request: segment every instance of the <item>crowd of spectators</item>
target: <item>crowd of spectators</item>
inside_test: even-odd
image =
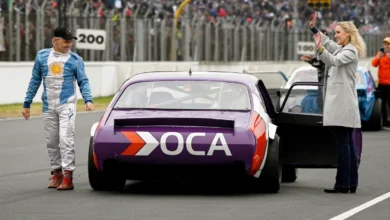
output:
[[[242,20],[242,22],[263,21],[270,21],[275,19],[279,21],[291,20],[295,24],[298,29],[306,28],[308,20],[312,15],[315,9],[309,7],[306,0],[207,0],[193,0],[189,5],[189,12],[185,11],[184,13],[189,13],[191,17],[203,18],[207,20],[214,20],[219,17]],[[330,9],[319,9],[318,20],[322,28],[333,28],[335,22],[343,20],[351,20],[355,22],[356,26],[365,32],[378,32],[380,28],[389,29],[390,23],[390,16],[387,8],[390,8],[390,0],[332,0],[332,5]],[[97,9],[103,3],[107,9],[116,9],[119,14],[125,9],[127,16],[168,18],[172,18],[176,10],[183,0],[86,0],[84,4],[94,4]],[[295,1],[296,5],[297,19],[294,19],[294,15]]]
[[[263,21],[270,21],[275,19],[279,21],[291,20],[298,29],[306,28],[308,19],[312,16],[314,9],[308,6],[307,0],[193,0],[189,5],[188,11],[184,11],[184,13],[189,13],[191,17],[202,18],[208,20],[214,20],[220,17],[239,20],[242,22]],[[318,19],[322,28],[333,28],[335,21],[346,20],[353,20],[360,29],[365,32],[376,32],[382,28],[389,29],[390,23],[390,17],[388,9],[390,6],[390,0],[332,0],[332,5],[330,9],[320,9]],[[46,8],[48,12],[58,9],[60,2],[66,2],[68,6],[74,1],[73,14],[77,16],[83,13],[87,7],[90,12],[96,11],[102,16],[106,15],[107,11],[114,10],[114,17],[122,14],[125,9],[125,15],[130,17],[132,16],[143,17],[172,18],[179,5],[185,0],[49,0],[46,3]],[[14,6],[24,11],[27,0],[14,0]],[[2,9],[7,11],[7,1],[2,0]],[[32,0],[31,4],[42,4],[43,0]],[[294,2],[296,2],[297,19],[294,19]]]
[[[59,22],[58,16],[62,5],[72,6],[69,15],[78,18],[77,23],[73,28],[84,27],[85,21],[82,17],[87,12],[88,16],[94,16],[99,17],[100,27],[104,29],[107,18],[112,20],[114,41],[119,42],[120,25],[119,17],[123,15],[129,18],[146,18],[167,19],[167,28],[171,27],[173,17],[179,6],[185,0],[14,0],[12,8],[19,12],[21,17],[20,32],[21,39],[26,39],[26,25],[24,16],[27,10],[29,14],[29,29],[28,36],[29,42],[35,42],[38,36],[35,32],[42,27],[44,32],[44,46],[50,46],[52,32]],[[200,19],[213,22],[219,19],[224,19],[237,22],[242,24],[246,23],[259,22],[263,25],[273,25],[285,24],[289,27],[294,27],[300,31],[307,30],[308,24],[315,9],[309,7],[306,0],[192,0],[183,11],[183,17]],[[331,9],[319,9],[317,26],[322,29],[333,30],[337,21],[346,20],[352,20],[359,29],[362,34],[373,33],[390,34],[390,15],[387,9],[390,8],[390,0],[332,0]],[[8,22],[9,1],[1,1],[0,19],[4,20],[2,27],[5,44],[16,43],[16,37],[7,38]],[[36,16],[38,7],[43,9],[44,23],[37,26]],[[32,58],[36,50],[35,43],[30,43],[30,52]],[[128,32],[129,43],[133,43],[133,34]],[[21,40],[22,47],[26,44],[26,40]],[[132,27],[126,27],[127,31],[132,31]],[[13,27],[15,37],[17,29]],[[12,26],[15,27],[15,19]]]

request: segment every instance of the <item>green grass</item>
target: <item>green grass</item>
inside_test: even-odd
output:
[[[23,103],[19,103],[17,104],[12,104],[0,105],[0,118],[16,118],[23,117],[22,114]],[[109,96],[105,97],[98,97],[94,98],[94,107],[95,107],[94,111],[104,110],[107,108],[113,97],[114,96]],[[40,116],[42,113],[42,103],[32,103],[30,110],[30,112],[31,116]],[[82,100],[78,100],[77,105],[77,112],[83,112],[85,111],[84,106],[84,100],[80,99]]]

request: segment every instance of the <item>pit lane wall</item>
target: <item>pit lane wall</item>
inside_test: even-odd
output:
[[[226,63],[220,62],[215,63],[209,62],[85,62],[85,69],[90,80],[92,93],[94,97],[108,96],[116,93],[123,82],[128,78],[137,73],[152,71],[187,71],[191,68],[192,71],[223,71],[242,72],[245,70],[249,72],[264,71],[282,71],[288,77],[297,68],[308,64],[298,61],[286,61],[284,62],[230,62]],[[33,62],[0,62],[0,104],[23,103],[26,92],[31,75]],[[370,63],[372,58],[360,60],[359,65],[366,67],[370,70],[375,80],[377,80],[377,68],[373,68]],[[36,102],[41,102],[41,95],[44,87],[41,85],[33,101]],[[77,89],[78,99],[82,99],[79,89]]]

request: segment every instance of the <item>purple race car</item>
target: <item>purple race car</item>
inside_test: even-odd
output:
[[[96,190],[122,190],[127,179],[140,180],[166,179],[191,177],[196,178],[229,177],[227,178],[248,177],[253,189],[275,193],[279,191],[282,180],[292,183],[296,178],[296,168],[303,167],[308,168],[313,167],[334,168],[337,164],[337,146],[330,140],[328,131],[321,126],[322,116],[280,111],[276,113],[269,95],[262,80],[248,74],[224,72],[189,72],[154,72],[137,74],[126,81],[122,86],[99,121],[92,126],[88,163],[89,181],[92,188]]]

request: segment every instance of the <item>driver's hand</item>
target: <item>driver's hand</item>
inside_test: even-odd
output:
[[[95,108],[94,107],[93,103],[89,102],[87,102],[85,106],[85,110],[87,111],[91,111]]]
[[[27,121],[30,117],[30,108],[23,108],[22,111],[23,116]]]

